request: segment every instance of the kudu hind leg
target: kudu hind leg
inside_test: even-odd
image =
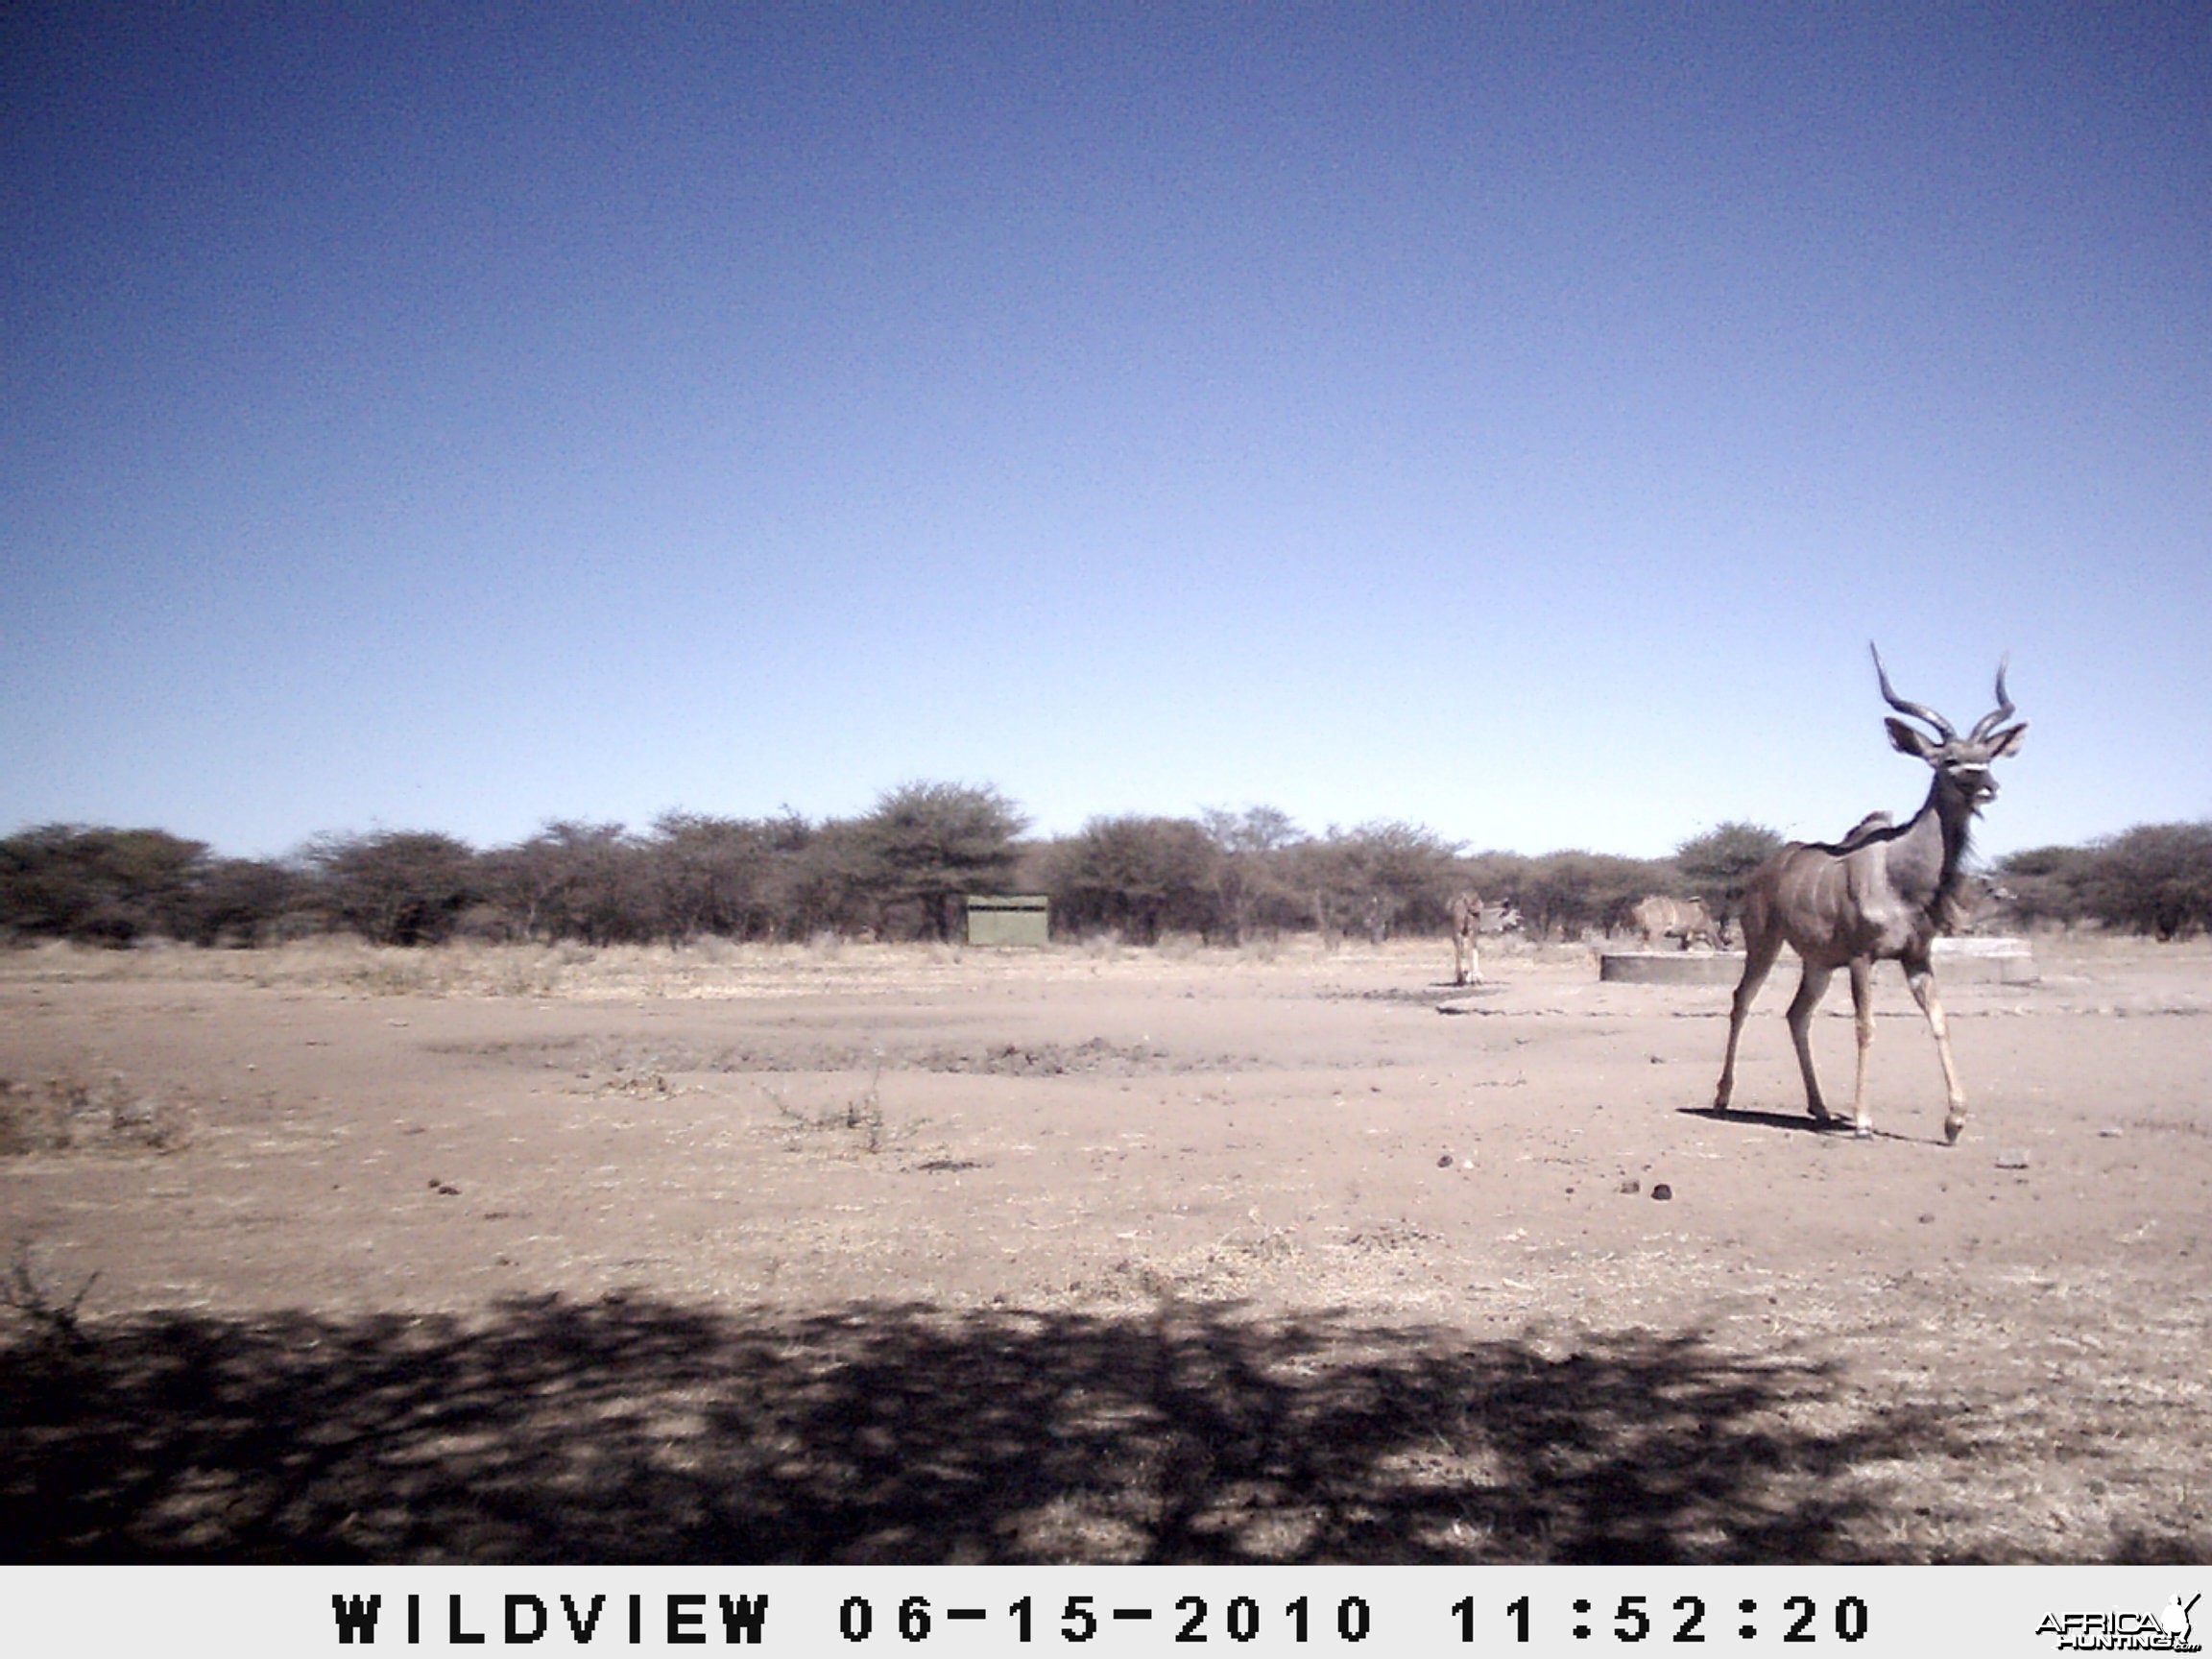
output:
[[[1966,1121],[1966,1103],[1948,1041],[1947,1020],[1937,996],[1932,970],[1928,964],[1907,966],[1908,986],[1927,1018],[1936,1042],[1946,1084],[1948,1104],[1944,1126],[1946,1144],[1955,1144]]]
[[[1808,1112],[1816,1122],[1826,1124],[1831,1118],[1822,1098],[1815,1069],[1811,1044],[1811,1022],[1813,1014],[1832,979],[1834,969],[1808,964],[1804,967],[1798,990],[1788,1010],[1787,1021],[1799,1062],[1807,1098]]]

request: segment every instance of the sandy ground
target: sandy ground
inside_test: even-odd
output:
[[[1440,942],[1344,950],[989,952],[885,947],[647,952],[20,952],[0,960],[0,1062],[12,1141],[0,1162],[0,1238],[13,1253],[0,1332],[0,1555],[7,1559],[1574,1561],[2204,1561],[2211,1558],[2212,951],[2093,941],[2038,944],[2039,983],[1945,988],[1972,1120],[1947,1148],[1935,1050],[1892,967],[1881,971],[1869,1142],[1810,1126],[1781,1017],[1795,970],[1785,962],[1747,1031],[1733,1116],[1709,1113],[1728,991],[1600,983],[1587,950],[1489,949],[1490,984],[1455,994]],[[1832,1104],[1849,1099],[1852,1026],[1839,987],[1817,1036]]]

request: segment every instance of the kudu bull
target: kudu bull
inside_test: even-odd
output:
[[[1814,1070],[1810,1021],[1837,968],[1849,968],[1858,1045],[1852,1117],[1858,1137],[1872,1134],[1865,1100],[1867,1059],[1873,1031],[1869,979],[1875,960],[1896,959],[1935,1038],[1947,1088],[1946,1143],[1956,1143],[1967,1114],[1931,970],[1932,942],[1958,924],[1966,895],[1962,862],[1968,848],[1970,821],[1998,793],[1990,764],[2018,753],[2028,724],[1998,728],[2013,714],[2001,661],[1996,680],[1997,707],[1961,738],[1939,712],[1897,697],[1874,650],[1881,693],[1893,709],[1926,724],[1932,736],[1893,717],[1885,720],[1893,747],[1929,762],[1936,774],[1926,803],[1900,828],[1873,814],[1839,844],[1787,844],[1753,873],[1743,901],[1745,967],[1734,996],[1725,1055],[1714,1103],[1718,1112],[1729,1108],[1740,1029],[1784,942],[1803,959],[1802,979],[1787,1015],[1813,1118],[1830,1121]]]

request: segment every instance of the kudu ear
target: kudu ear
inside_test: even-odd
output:
[[[1989,747],[1989,757],[1991,761],[2016,755],[2021,745],[2029,723],[2022,722],[1997,733],[1987,740]]]
[[[1937,745],[1936,741],[1900,719],[1889,717],[1885,722],[1894,748],[1902,753],[1933,762],[1933,756]]]

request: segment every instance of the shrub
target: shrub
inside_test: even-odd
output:
[[[194,884],[207,862],[208,847],[157,830],[52,825],[27,830],[0,842],[0,924],[13,934],[125,947],[146,936],[185,937],[190,931]]]
[[[1672,859],[1681,876],[1681,896],[1701,898],[1718,927],[1724,929],[1741,909],[1743,893],[1751,874],[1784,844],[1784,838],[1770,828],[1743,822],[1728,822],[1678,845]]]
[[[883,793],[873,810],[832,840],[832,849],[851,861],[838,873],[886,904],[910,903],[916,907],[920,931],[941,941],[951,938],[953,901],[967,891],[1002,892],[1018,859],[1015,839],[1028,820],[993,787],[935,782],[909,782]]]
[[[1217,851],[1200,825],[1191,819],[1126,816],[1092,818],[1079,835],[1056,844],[1047,878],[1055,913],[1064,926],[1078,934],[1113,928],[1136,944],[1157,944],[1164,930],[1211,931],[1215,922]]]
[[[2087,912],[2108,925],[2168,940],[2212,928],[2212,822],[2143,825],[2095,846],[2078,878],[2080,896]]]
[[[406,946],[438,943],[451,936],[459,917],[480,895],[481,883],[476,855],[463,841],[428,831],[388,831],[367,836],[327,837],[311,844],[304,857],[319,877],[319,898],[330,919],[373,943]]]

